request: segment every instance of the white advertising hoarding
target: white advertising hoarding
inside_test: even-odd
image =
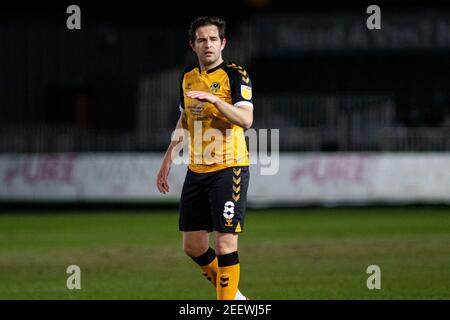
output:
[[[261,175],[261,164],[252,164],[248,200],[249,204],[256,206],[263,206],[271,203],[296,205],[315,203],[329,204],[350,203],[450,203],[450,153],[285,153],[280,155],[277,173],[272,175]],[[0,155],[0,201],[174,201],[178,201],[186,172],[186,165],[173,165],[169,177],[170,193],[163,195],[156,190],[155,182],[163,154],[10,154]]]

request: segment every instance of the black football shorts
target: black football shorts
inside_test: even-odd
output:
[[[232,167],[209,173],[196,173],[188,169],[181,194],[179,222],[179,231],[194,231],[205,230],[210,232],[215,231],[226,233],[239,233],[243,231],[244,223],[244,214],[246,207],[246,202],[249,179],[249,166],[243,166],[241,167]]]

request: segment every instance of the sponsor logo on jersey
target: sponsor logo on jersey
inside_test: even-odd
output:
[[[249,100],[251,100],[252,96],[252,88],[249,86],[245,85],[241,85],[241,95],[244,99]]]

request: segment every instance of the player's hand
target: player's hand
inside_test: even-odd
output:
[[[168,181],[167,179],[170,171],[170,167],[171,167],[170,163],[163,162],[157,176],[157,182],[156,180],[157,187],[159,191],[160,192],[164,194],[168,192],[169,192],[169,186]]]
[[[214,104],[220,100],[218,97],[208,92],[198,91],[188,91],[190,92],[186,92],[186,96],[190,98],[205,102],[208,102]]]

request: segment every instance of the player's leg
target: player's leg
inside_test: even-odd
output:
[[[240,266],[238,254],[238,234],[234,233],[226,233],[216,232],[215,235],[216,251],[218,258],[218,270],[216,290],[218,300],[234,300],[238,292],[238,288],[240,276]]]
[[[188,170],[181,194],[180,207],[179,230],[183,232],[183,248],[185,253],[195,261],[199,266],[203,275],[215,286],[216,282],[217,268],[217,259],[214,250],[209,247],[209,234],[212,230],[212,221],[210,215],[210,208],[208,199],[203,187],[202,179],[205,177]]]
[[[215,233],[216,252],[218,260],[218,269],[216,290],[218,299],[223,300],[231,300],[236,299],[241,296],[238,287],[240,276],[240,266],[238,252],[238,234],[243,231],[244,223],[244,214],[246,206],[246,200],[249,177],[248,167],[236,167],[225,169],[220,171],[213,177],[208,189],[208,193],[211,205],[211,209]]]
[[[209,232],[203,231],[193,231],[191,232],[183,232],[183,248],[186,254],[192,258],[197,263],[201,269],[203,275],[216,289],[216,282],[218,271],[218,259],[216,255],[216,251],[209,246]],[[225,246],[229,243],[228,234],[222,234],[217,236],[215,241],[219,244],[221,253],[232,250],[228,245],[226,249]],[[246,300],[246,298],[238,289],[234,296],[233,300]],[[221,260],[226,262],[227,257],[226,254],[224,259],[222,256]],[[237,277],[232,277],[236,281]],[[230,285],[230,289],[235,286]],[[237,252],[237,246],[235,252]]]
[[[183,248],[185,253],[192,258],[195,263],[200,267],[202,274],[206,279],[212,283],[215,288],[216,284],[216,280],[218,267],[218,262],[215,251],[209,245],[209,231],[191,231],[189,232],[183,232]]]

